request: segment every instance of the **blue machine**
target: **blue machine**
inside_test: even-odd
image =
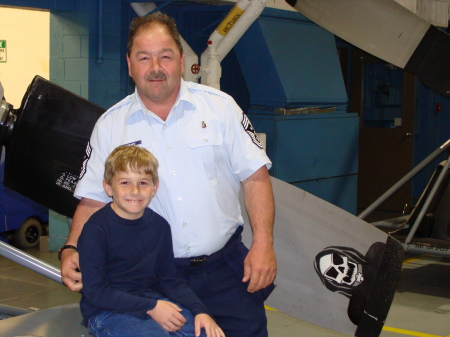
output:
[[[7,242],[10,234],[14,235],[16,245],[22,248],[36,247],[39,243],[39,239],[43,232],[43,225],[48,223],[48,209],[42,206],[18,193],[8,188],[3,185],[4,175],[4,151],[0,150],[2,153],[0,164],[0,240]]]
[[[359,121],[357,113],[347,113],[347,97],[334,36],[296,12],[282,11],[266,8],[258,20],[251,27],[235,47],[236,53],[250,93],[251,101],[248,115],[257,131],[267,133],[267,153],[273,162],[272,175],[303,189],[356,215],[357,170]]]

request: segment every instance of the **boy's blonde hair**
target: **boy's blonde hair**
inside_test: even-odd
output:
[[[117,172],[126,172],[130,170],[136,173],[151,174],[154,185],[158,182],[158,162],[154,155],[144,148],[133,145],[123,145],[114,149],[105,162],[104,180],[110,186],[112,178]]]

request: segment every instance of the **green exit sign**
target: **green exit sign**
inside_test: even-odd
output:
[[[0,40],[0,63],[5,62],[7,61],[6,44],[6,40]]]

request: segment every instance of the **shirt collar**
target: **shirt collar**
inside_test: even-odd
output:
[[[140,98],[136,87],[135,91],[130,98],[132,101],[127,113],[126,119],[127,119],[137,112],[141,111],[144,113],[153,115],[153,113],[147,109],[145,107]],[[174,109],[179,105],[182,100],[195,106],[193,97],[189,89],[191,85],[190,83],[185,81],[181,78],[180,90],[176,100],[173,106]],[[169,115],[169,119],[172,113],[172,111]]]

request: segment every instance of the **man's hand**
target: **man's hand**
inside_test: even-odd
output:
[[[273,245],[272,243],[253,243],[252,247],[244,261],[244,277],[242,281],[246,282],[250,280],[247,290],[252,293],[269,286],[275,279],[277,272],[277,265]]]
[[[79,266],[79,253],[72,249],[66,249],[61,252],[61,271],[62,281],[70,290],[78,292],[82,289],[81,274]],[[77,242],[83,227],[86,222],[92,214],[105,205],[105,203],[90,199],[82,198],[76,209],[72,222],[69,236],[65,244],[70,245],[77,246]]]
[[[82,288],[82,280],[81,273],[79,270],[79,253],[72,249],[66,249],[61,252],[61,272],[62,280],[63,284],[67,286],[71,291],[79,292]]]
[[[156,305],[154,309],[147,311],[148,315],[162,326],[166,331],[173,332],[179,330],[186,322],[185,318],[180,312],[183,310],[174,303],[162,300],[158,300]]]
[[[220,328],[212,318],[212,317],[206,314],[199,314],[195,316],[195,334],[196,336],[200,336],[201,332],[201,328],[204,328],[206,333],[207,337],[225,337],[225,335],[221,328]]]

